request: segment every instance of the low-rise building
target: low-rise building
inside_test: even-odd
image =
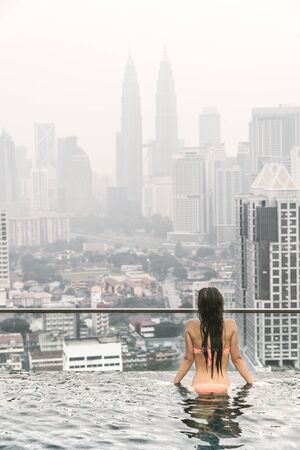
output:
[[[44,352],[61,351],[63,347],[63,337],[61,336],[54,335],[51,333],[45,333],[43,332],[39,334],[39,346],[41,351]]]
[[[3,369],[9,371],[21,371],[22,369],[22,360],[20,355],[19,354],[15,354],[3,355],[0,354],[0,369]]]
[[[133,270],[135,271],[127,272],[123,275],[111,275],[105,278],[103,284],[104,292],[113,294],[119,296],[128,296],[132,295],[140,298],[144,295],[147,296],[153,296],[159,294],[159,283],[155,278],[144,272],[139,270]]]
[[[144,338],[154,338],[155,336],[155,328],[156,322],[152,319],[137,316],[131,319],[129,325],[129,329],[136,332],[141,336]]]
[[[63,343],[63,370],[68,371],[112,371],[110,370],[122,371],[123,369],[121,346],[121,342],[103,343],[97,338],[88,338],[86,339],[65,339]]]
[[[21,357],[24,352],[24,347],[22,335],[19,333],[9,333],[5,334],[0,334],[0,366],[8,370],[21,370],[22,366],[22,362]]]
[[[42,291],[38,292],[30,291],[20,291],[22,292],[10,291],[10,299],[13,305],[13,306],[26,308],[27,307],[40,308],[47,306],[51,300],[52,294]]]
[[[29,369],[32,371],[55,371],[62,370],[63,362],[62,351],[48,351],[44,352],[36,350],[37,351],[29,351]]]

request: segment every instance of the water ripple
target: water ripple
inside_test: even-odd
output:
[[[173,449],[226,449],[241,448],[246,450],[279,448],[290,450],[298,448],[300,421],[299,405],[300,393],[300,376],[294,372],[289,372],[260,375],[259,380],[253,387],[243,386],[238,375],[231,375],[232,391],[226,396],[197,396],[181,386],[177,387],[171,384],[172,374],[166,372],[118,373],[60,373],[0,374],[1,401],[0,418],[0,449],[26,450],[45,449]]]

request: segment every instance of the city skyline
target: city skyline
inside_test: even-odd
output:
[[[190,2],[195,11],[195,17],[189,14],[189,31],[185,27],[185,15],[189,8],[182,9],[181,5],[173,5],[174,21],[165,21],[170,3],[166,2],[158,8],[157,2],[144,8],[134,1],[126,8],[116,1],[102,7],[92,1],[85,11],[86,18],[92,25],[89,30],[84,26],[84,33],[77,34],[82,2],[72,2],[72,11],[67,8],[68,2],[43,2],[43,7],[29,1],[25,7],[19,2],[1,2],[1,29],[5,45],[1,47],[4,67],[0,89],[2,104],[0,108],[0,126],[8,131],[19,145],[25,145],[32,156],[34,149],[33,123],[55,123],[58,136],[77,135],[80,144],[90,156],[93,168],[99,172],[114,172],[115,134],[120,122],[120,100],[122,75],[129,48],[131,48],[140,84],[144,143],[154,138],[155,94],[159,65],[165,44],[172,65],[176,88],[179,138],[183,138],[186,146],[198,144],[198,118],[204,106],[216,106],[221,116],[223,141],[226,145],[228,155],[236,154],[238,142],[247,140],[251,109],[258,107],[273,107],[279,104],[300,104],[297,84],[300,68],[298,53],[300,38],[297,26],[297,13],[299,6],[294,2],[267,2],[241,6],[235,1],[227,2],[226,7],[218,0],[209,5]],[[218,32],[215,37],[213,28],[204,23],[213,16]],[[150,46],[149,33],[152,25],[155,17],[155,33]],[[55,39],[49,27],[57,16]],[[22,54],[18,53],[20,38],[24,43]],[[112,16],[116,6],[119,14]],[[104,24],[103,17],[108,18],[108,24]],[[222,46],[218,39],[222,33]],[[271,20],[269,15],[272,6]]]

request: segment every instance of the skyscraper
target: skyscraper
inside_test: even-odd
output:
[[[280,106],[272,108],[261,108],[253,109],[252,114],[252,121],[250,124],[250,144],[252,172],[255,176],[264,164],[270,162],[277,162],[285,164],[288,169],[290,166],[290,153],[293,147],[300,145],[300,107]]]
[[[205,199],[206,197],[205,206],[205,215],[206,228],[209,240],[211,243],[215,243],[216,237],[216,169],[224,162],[226,157],[224,143],[219,145],[207,145],[200,149],[200,156],[204,159],[205,169]]]
[[[250,151],[250,147],[248,142],[239,142],[238,147],[237,162],[240,168],[241,172],[241,193],[248,193],[250,189],[252,175],[251,174],[251,164]]]
[[[241,185],[241,176],[240,167],[237,165],[236,158],[231,158],[227,157],[225,161],[220,163],[216,170],[215,200],[216,204],[216,222],[217,244],[226,243],[234,242],[235,236],[236,210],[235,200],[237,195],[240,193]]]
[[[158,178],[152,178],[150,182],[144,185],[143,190],[143,216],[150,217],[157,214],[162,216],[172,218],[173,216],[173,191],[172,186],[171,177],[162,177]]]
[[[6,306],[6,292],[9,288],[9,259],[8,238],[8,222],[7,215],[6,211],[0,209],[0,306]]]
[[[299,308],[300,300],[300,274],[299,270],[300,252],[300,192],[287,170],[282,164],[270,163],[264,166],[252,185],[250,194],[242,196],[237,200],[237,233],[236,237],[237,261],[237,285],[236,306],[244,308]],[[238,314],[239,328],[241,332],[241,343],[250,359],[255,364],[259,363],[282,366],[286,364],[300,367],[300,324],[298,314],[247,314],[242,317]]]
[[[15,150],[16,158],[16,163],[18,183],[19,190],[20,206],[20,214],[24,215],[28,214],[29,209],[31,205],[32,197],[32,178],[31,174],[32,164],[31,160],[28,158],[27,151],[26,147],[22,146],[17,146]]]
[[[47,208],[51,210],[56,210],[58,205],[57,177],[56,154],[55,125],[50,123],[43,123],[41,124],[35,124],[35,146],[36,168],[37,171],[43,172],[44,175],[41,174],[41,178],[46,177],[47,181],[47,185],[46,187],[48,200],[48,204]]]
[[[199,116],[199,143],[200,147],[208,145],[219,145],[221,142],[221,119],[219,114],[216,108],[205,107],[202,112]]]
[[[142,158],[142,129],[141,106],[139,87],[136,70],[132,59],[130,55],[126,64],[123,82],[122,92],[121,115],[121,132],[117,134],[116,170],[117,180],[117,187],[127,188],[128,198],[132,212],[141,212],[142,192],[143,175]]]
[[[32,172],[32,207],[36,210],[42,211],[49,210],[49,206],[48,183],[48,171],[45,169],[34,169]]]
[[[18,198],[18,182],[16,160],[15,148],[15,144],[9,134],[4,131],[0,137],[0,207],[4,205],[6,209],[11,207],[17,202]]]
[[[173,157],[173,184],[174,206],[174,233],[199,234],[206,234],[205,207],[206,196],[205,189],[205,178],[204,161],[197,152],[185,152]]]
[[[34,133],[35,141],[35,146],[36,168],[42,168],[47,167],[51,162],[51,164],[55,161],[56,157],[55,125],[51,123],[39,123],[35,125],[35,135]]]
[[[156,134],[152,152],[152,176],[157,177],[171,176],[172,166],[172,157],[178,153],[179,147],[178,136],[177,113],[175,87],[172,68],[166,53],[165,52],[160,64],[158,82],[157,82],[156,105],[156,115],[155,128]]]
[[[94,206],[92,191],[92,172],[89,158],[85,151],[77,146],[77,137],[71,136],[66,138],[59,138],[57,142],[58,150],[57,168],[58,180],[58,190],[59,208],[62,212],[79,213],[88,213],[92,211]]]

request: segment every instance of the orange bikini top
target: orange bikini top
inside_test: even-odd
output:
[[[211,362],[212,358],[211,355],[211,351],[210,349],[206,350],[208,351],[208,366],[211,366]],[[193,348],[194,354],[197,353],[203,353],[202,349],[197,348]],[[230,347],[224,347],[223,349],[223,353],[228,354],[229,354],[230,350]]]

